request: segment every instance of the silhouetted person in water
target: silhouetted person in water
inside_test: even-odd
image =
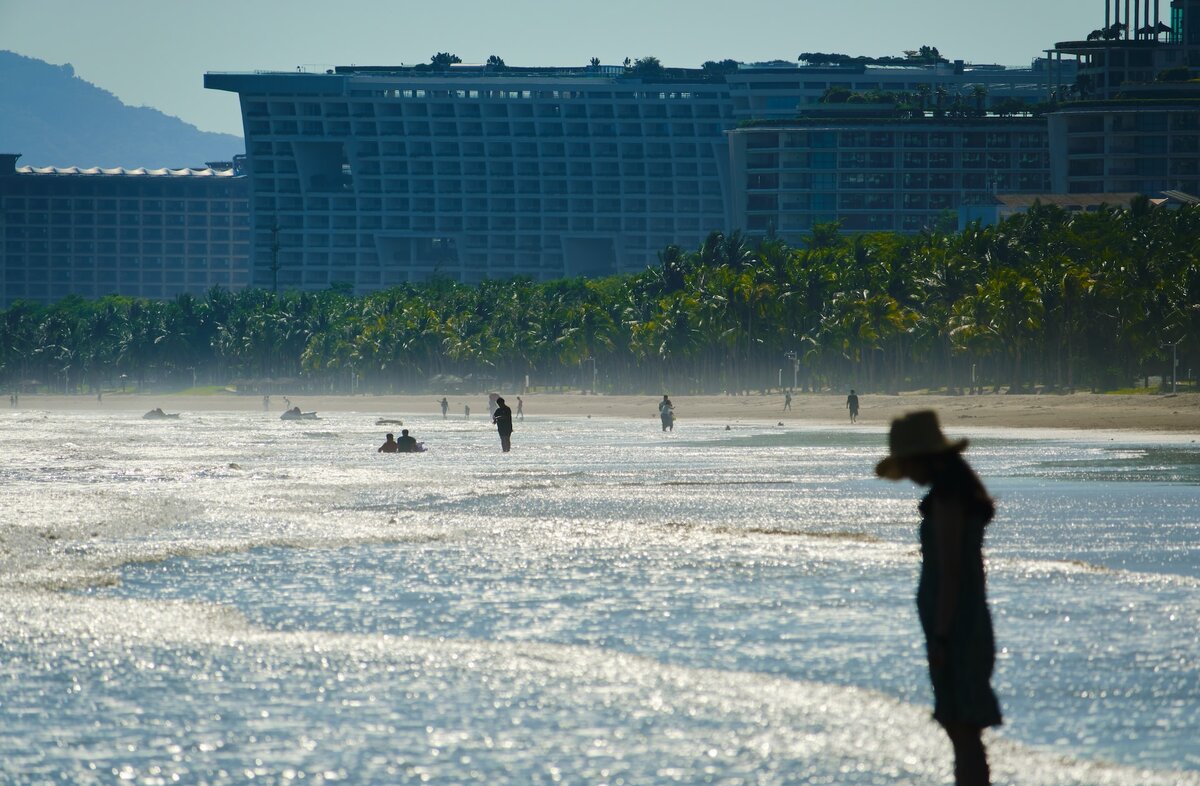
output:
[[[398,452],[408,453],[409,452],[418,452],[418,444],[416,439],[409,435],[409,429],[402,429],[402,436],[397,440]]]
[[[517,408],[515,413],[519,420],[523,421],[524,417],[523,408],[523,403],[522,399],[519,395],[517,398]]]
[[[851,423],[855,423],[859,413],[859,399],[854,390],[852,388],[846,400],[846,408],[848,409]]]
[[[377,452],[386,453],[394,453],[399,452],[399,447],[392,432],[386,434],[385,442],[378,448]]]
[[[502,447],[502,452],[510,452],[511,446],[510,438],[513,431],[512,411],[505,403],[503,398],[498,397],[496,400],[496,407],[493,413],[492,420],[496,424]]]
[[[440,402],[441,411],[443,416],[443,420],[447,418],[447,413],[449,404],[447,398],[443,397]]]
[[[659,405],[660,418],[662,426],[662,431],[673,431],[673,424],[674,418],[673,411],[674,407],[668,396],[664,394],[663,398]]]
[[[889,437],[890,455],[876,466],[877,475],[892,480],[907,478],[930,489],[918,507],[922,516],[919,532],[922,560],[916,603],[926,640],[928,663],[935,701],[933,717],[946,731],[954,748],[956,785],[961,786],[985,786],[990,783],[989,769],[981,736],[983,728],[1002,724],[1001,710],[989,683],[995,660],[994,632],[987,604],[982,548],[985,528],[994,516],[994,505],[978,477],[961,457],[968,441],[949,442],[942,434],[934,411],[913,412],[892,422]]]

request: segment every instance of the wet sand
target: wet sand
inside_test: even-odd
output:
[[[1200,394],[1158,395],[1113,395],[1078,393],[1066,395],[1021,395],[989,394],[965,396],[914,394],[860,396],[860,425],[884,426],[893,418],[909,410],[935,408],[947,429],[1008,428],[1107,430],[1184,433],[1200,433]],[[794,395],[791,411],[784,411],[782,394],[737,396],[673,396],[678,424],[691,420],[732,423],[753,422],[824,425],[849,423],[844,395],[806,394]],[[133,411],[144,412],[158,406],[170,413],[217,411],[263,412],[261,396],[220,393],[209,395],[167,394],[107,394],[101,403],[91,396],[21,396],[19,410]],[[656,419],[659,396],[556,394],[536,393],[523,396],[526,416],[581,416]],[[382,419],[440,415],[439,394],[384,396],[319,396],[298,394],[288,398],[304,411],[331,412],[359,412]],[[462,418],[464,404],[470,404],[473,418],[487,417],[486,394],[447,394],[450,418]],[[284,410],[284,396],[272,395],[269,411],[277,415]],[[516,395],[505,396],[515,412]]]

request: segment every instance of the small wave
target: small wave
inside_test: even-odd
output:
[[[1187,587],[1200,589],[1200,578],[1181,574],[1167,573],[1155,573],[1119,568],[1081,560],[1071,559],[1060,560],[998,557],[988,559],[989,570],[999,570],[1032,576],[1052,574],[1110,576],[1117,580],[1133,583],[1142,586]]]
[[[740,537],[774,537],[831,540],[865,543],[881,543],[882,539],[869,533],[837,530],[797,530],[781,528],[752,527],[748,528],[683,522],[668,522],[660,526],[666,529],[696,531],[719,535],[730,535]]]

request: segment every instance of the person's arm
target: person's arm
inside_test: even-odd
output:
[[[962,571],[962,545],[963,531],[966,525],[966,504],[960,500],[947,500],[935,497],[931,501],[931,522],[934,539],[937,543],[938,567],[940,576],[939,591],[935,606],[934,624],[931,638],[944,649],[948,644],[959,599]]]

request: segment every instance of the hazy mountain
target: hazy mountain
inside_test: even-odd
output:
[[[185,122],[154,109],[125,106],[115,95],[75,76],[71,64],[57,66],[0,49],[0,152],[22,153],[17,165],[55,166],[170,167],[202,166],[205,161],[226,161],[245,150],[243,138],[234,135],[204,132]]]

